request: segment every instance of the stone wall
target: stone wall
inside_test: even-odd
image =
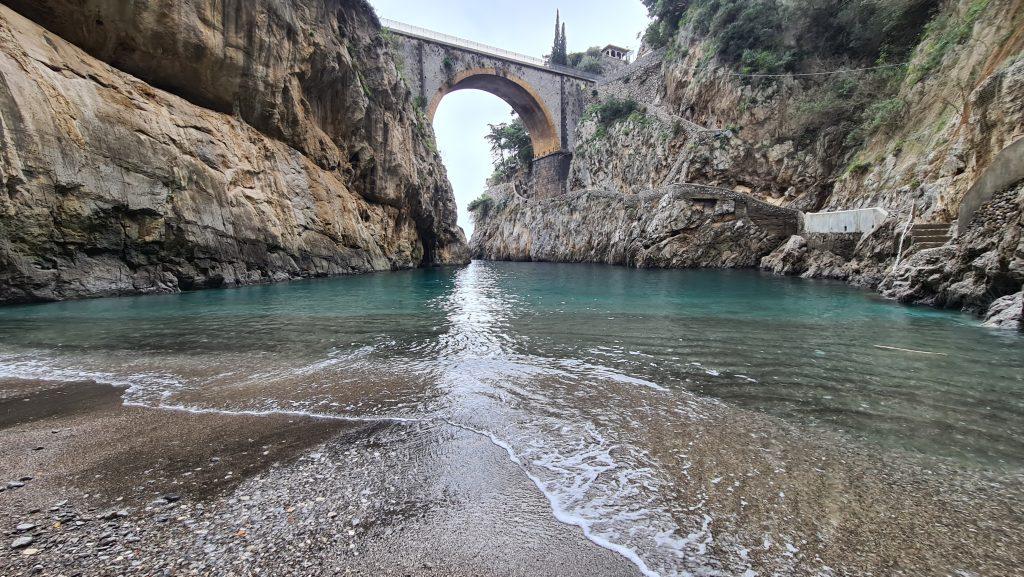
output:
[[[1024,179],[1024,137],[1003,149],[995,158],[965,195],[959,208],[957,221],[958,229],[966,230],[969,226],[979,208],[991,199],[993,195],[1010,187]]]
[[[556,153],[534,160],[532,165],[530,189],[529,194],[534,198],[543,199],[550,198],[564,194],[567,189],[567,182],[572,155],[568,153]]]
[[[804,213],[802,231],[810,233],[861,233],[865,235],[869,234],[882,225],[888,217],[888,212],[883,209],[875,207],[871,208],[813,213]]]

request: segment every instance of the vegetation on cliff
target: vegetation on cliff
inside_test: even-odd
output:
[[[582,52],[576,52],[568,54],[568,65],[584,72],[592,74],[602,74],[605,70],[601,48],[598,46],[593,46]]]
[[[926,31],[935,24],[939,0],[753,0],[644,0],[654,19],[644,38],[651,46],[667,46],[669,61],[684,58],[689,48],[681,37],[698,37],[706,49],[697,71],[721,66],[743,83],[770,90],[767,85],[781,81],[796,82],[801,92],[794,101],[782,137],[808,147],[826,131],[843,135],[839,142],[845,151],[855,147],[869,135],[898,123],[906,105],[895,98],[910,69],[907,63]],[[983,5],[989,0],[974,0]]]
[[[597,125],[596,137],[602,138],[607,134],[607,130],[616,124],[633,116],[639,117],[643,115],[642,107],[637,101],[630,99],[613,97],[596,103],[590,106],[584,115],[584,119],[593,119]]]
[[[488,181],[493,184],[507,182],[519,174],[529,169],[534,153],[530,137],[521,119],[517,115],[511,122],[489,125],[489,130],[485,138],[491,149],[494,172]]]
[[[941,3],[937,0],[755,0],[643,0],[654,19],[645,35],[645,40],[654,47],[666,46],[672,43],[680,29],[690,27],[694,33],[715,43],[718,60],[746,73],[771,73],[806,71],[829,61],[846,62],[855,65],[896,62],[906,58],[916,46],[922,31]]]
[[[494,199],[489,195],[485,193],[480,196],[469,203],[467,209],[475,220],[481,220],[486,219],[489,215],[491,210],[494,206]]]

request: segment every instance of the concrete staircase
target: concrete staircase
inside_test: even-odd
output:
[[[910,242],[908,248],[915,250],[922,250],[939,247],[944,245],[952,239],[950,224],[913,224],[909,236]]]

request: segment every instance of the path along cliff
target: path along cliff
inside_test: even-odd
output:
[[[374,12],[364,0],[226,0],[123,2],[112,0],[4,0],[0,14],[0,304],[114,295],[168,292],[301,278],[467,262],[464,233],[457,227],[454,198],[428,124],[401,79]]]
[[[959,308],[982,314],[997,300],[993,313],[1020,318],[1020,289],[1024,281],[1024,204],[1020,177],[1007,179],[979,200],[975,186],[1024,135],[1024,6],[1020,0],[913,0],[846,3],[827,0],[728,2],[670,1],[648,3],[655,20],[645,38],[648,48],[635,63],[598,83],[579,131],[568,188],[578,191],[557,199],[534,199],[524,182],[515,183],[515,196],[496,188],[478,212],[472,251],[480,258],[615,262],[635,266],[758,266],[779,274],[834,278],[877,289],[904,302]],[[722,227],[712,219],[680,227],[637,226],[634,222],[662,222],[699,207],[642,200],[666,197],[672,187],[690,183],[727,189],[782,208],[813,212],[880,207],[890,216],[864,238],[824,238],[814,235],[776,235],[768,243],[755,226],[725,240],[713,231]],[[911,226],[949,225],[952,238],[944,247],[915,242],[905,232]],[[657,257],[624,258],[638,247],[657,247]],[[619,205],[639,205],[642,217],[621,219]],[[739,250],[744,258],[705,258],[701,255]],[[982,205],[965,219],[960,207]]]

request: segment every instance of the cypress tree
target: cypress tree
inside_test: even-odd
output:
[[[565,26],[560,19],[560,11],[556,10],[555,36],[549,63],[556,65],[567,65],[567,49],[565,41]]]
[[[568,65],[567,37],[566,36],[566,26],[563,21],[562,25],[560,41],[560,50],[559,54],[561,60],[560,65]]]

